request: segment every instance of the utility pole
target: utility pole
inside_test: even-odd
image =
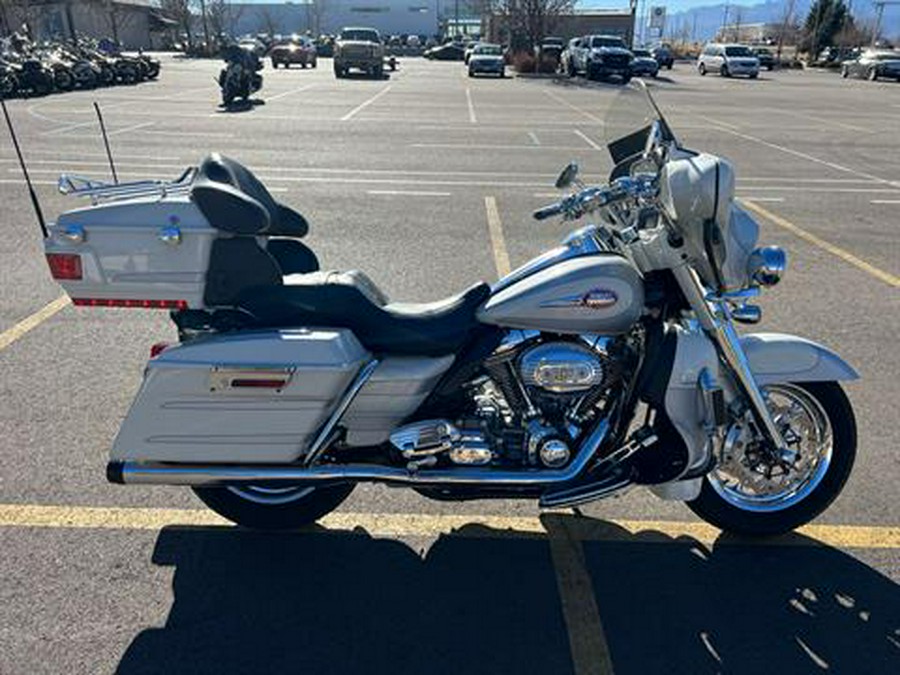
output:
[[[900,5],[900,0],[875,0],[876,12],[876,21],[871,43],[870,45],[874,47],[880,33],[885,5]]]
[[[204,0],[200,0],[201,15],[205,38],[207,51],[211,49],[211,45],[207,20],[206,4]]]

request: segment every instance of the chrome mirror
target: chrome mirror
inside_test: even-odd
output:
[[[629,168],[629,172],[632,178],[640,176],[647,176],[655,178],[659,173],[659,165],[653,157],[645,156],[633,162]]]
[[[555,186],[559,189],[564,189],[570,186],[576,181],[579,171],[579,165],[575,162],[570,162],[562,171],[556,181]]]
[[[748,274],[753,282],[762,286],[773,286],[779,282],[787,266],[787,258],[784,250],[776,246],[770,246],[755,249],[751,254],[748,263]]]

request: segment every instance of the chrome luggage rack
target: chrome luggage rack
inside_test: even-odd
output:
[[[147,180],[118,183],[109,183],[75,175],[62,174],[58,181],[59,192],[65,195],[74,195],[80,197],[90,197],[92,204],[96,204],[102,201],[113,201],[157,195],[164,198],[168,195],[185,193],[190,189],[197,171],[196,167],[188,167],[179,177],[172,181],[156,180]]]

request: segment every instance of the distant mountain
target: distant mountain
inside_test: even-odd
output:
[[[783,20],[787,2],[783,0],[770,0],[762,3],[748,6],[722,3],[670,13],[667,19],[667,33],[679,33],[683,28],[698,41],[704,41],[713,38],[723,23],[734,24],[739,13],[741,24],[779,23]],[[900,6],[887,6],[884,13],[882,34],[890,38],[900,36]],[[861,21],[874,20],[874,10],[869,0],[857,0],[851,3],[854,16]],[[794,14],[798,23],[804,23],[813,0],[796,0]],[[657,4],[654,0],[646,0],[648,6]],[[661,0],[658,4],[665,5]]]

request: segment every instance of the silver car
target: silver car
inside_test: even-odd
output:
[[[745,75],[752,79],[757,78],[759,73],[759,60],[747,46],[736,44],[728,44],[710,43],[705,47],[698,60],[698,71],[701,76],[705,75],[709,72],[717,72],[724,77],[729,77],[737,75]]]

